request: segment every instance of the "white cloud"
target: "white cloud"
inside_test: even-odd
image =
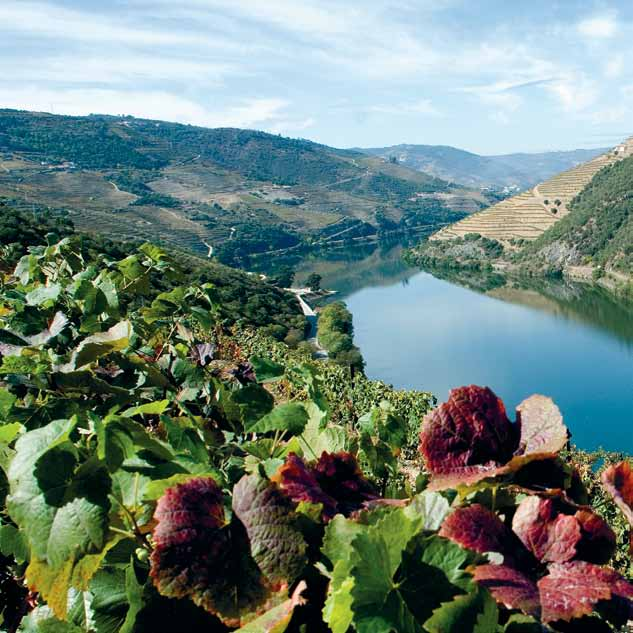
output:
[[[607,39],[612,37],[618,32],[618,22],[615,13],[608,13],[610,14],[597,15],[584,19],[577,24],[577,31],[584,37],[592,39]]]
[[[181,0],[180,7],[192,6],[210,11],[217,10],[224,10],[250,20],[263,21],[277,27],[292,31],[302,31],[310,34],[333,35],[340,35],[350,31],[358,20],[362,19],[364,12],[344,4],[321,2],[286,0],[276,0],[272,2],[268,0]]]
[[[625,120],[630,119],[631,112],[631,108],[624,104],[620,104],[601,109],[590,114],[589,117],[592,123],[599,125],[604,124],[609,124],[622,122]]]
[[[216,63],[209,61],[174,57],[154,56],[129,52],[124,55],[114,54],[107,56],[107,61],[100,57],[63,55],[38,59],[28,59],[18,66],[8,57],[0,58],[0,77],[5,81],[33,82],[38,81],[69,83],[111,84],[150,81],[193,81],[207,85],[220,85],[224,77],[228,75],[234,76],[244,74],[240,68],[227,63]]]
[[[565,77],[548,83],[545,87],[558,101],[563,110],[569,113],[579,113],[586,110],[597,102],[600,95],[600,89],[596,82],[583,74],[577,73],[573,73]]]
[[[125,114],[146,118],[180,121],[186,123],[202,122],[208,114],[203,107],[190,100],[162,91],[123,91],[111,89],[60,89],[42,88],[36,85],[21,87],[3,84],[0,88],[0,101],[6,108],[25,109],[73,115],[84,115],[95,113],[118,115]]]
[[[375,105],[368,108],[369,112],[399,115],[421,114],[422,115],[437,117],[442,115],[429,99],[421,99],[413,102],[402,102],[397,104],[387,105]]]
[[[247,101],[223,111],[207,113],[207,118],[211,127],[232,127],[251,128],[259,126],[265,128],[272,122],[277,122],[283,112],[289,105],[287,101],[280,99],[269,99],[262,98]]]
[[[224,109],[211,110],[193,100],[162,91],[125,91],[113,89],[49,89],[33,86],[22,88],[0,86],[0,102],[5,108],[24,109],[74,115],[86,115],[94,113],[117,115],[131,115],[135,117],[179,122],[210,127],[234,127],[273,130],[290,129],[295,125],[300,129],[308,124],[310,120],[294,120],[286,115],[289,102],[279,99],[252,99]]]
[[[276,134],[296,135],[300,132],[302,132],[312,127],[316,124],[316,120],[312,117],[308,117],[304,119],[290,119],[282,120],[266,128],[269,132]]]
[[[490,107],[489,118],[495,122],[507,125],[510,121],[510,115],[518,110],[524,101],[514,90],[518,87],[524,85],[524,82],[510,81],[502,81],[487,85],[463,88],[462,92],[473,95],[482,103],[486,106]]]
[[[604,68],[604,73],[607,78],[612,79],[618,78],[622,75],[625,68],[624,58],[623,55],[619,54],[608,60]]]
[[[167,24],[163,29],[155,24],[150,27],[140,27],[135,25],[133,21],[126,21],[118,14],[113,18],[104,13],[68,9],[46,2],[32,2],[28,0],[1,0],[0,5],[0,33],[18,33],[54,39],[58,47],[64,42],[74,42],[92,45],[96,42],[114,44],[125,44],[135,47],[164,47],[169,46],[186,48],[218,49],[225,51],[245,51],[253,48],[252,43],[237,42],[218,33],[213,34],[197,29],[176,29]]]

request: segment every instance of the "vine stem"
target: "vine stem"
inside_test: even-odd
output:
[[[271,459],[273,457],[279,441],[280,437],[280,431],[278,428],[275,432],[274,438],[273,439],[273,443],[271,447],[270,455]]]
[[[134,515],[122,502],[113,495],[112,497],[122,509],[131,522],[134,530],[134,532],[126,532],[111,526],[112,530],[134,537],[144,548],[151,552],[152,548],[148,540],[146,535],[142,533]]]
[[[312,454],[314,458],[318,460],[319,459],[315,452],[311,446],[306,440],[303,434],[303,433],[299,435],[299,436],[303,441],[306,446]]]
[[[131,538],[135,540],[139,540],[138,539],[136,534],[132,532],[127,530],[123,530],[113,526],[109,526],[111,527],[109,529],[113,532],[123,535],[129,538]]]

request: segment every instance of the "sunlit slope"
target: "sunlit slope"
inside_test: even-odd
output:
[[[429,239],[435,240],[450,239],[472,233],[478,233],[488,238],[504,241],[515,239],[534,240],[568,214],[568,204],[592,179],[598,171],[604,167],[633,154],[633,137],[612,150],[576,167],[555,176],[529,190],[472,215],[439,231]]]
[[[100,115],[76,117],[0,109],[0,198],[27,212],[42,210],[71,218],[78,229],[118,238],[131,238],[168,243],[205,257],[210,251],[222,261],[242,266],[249,257],[296,248],[305,242],[329,244],[338,236],[347,239],[375,239],[378,233],[441,226],[486,206],[494,199],[477,189],[468,189],[389,161],[357,152],[329,147],[301,139],[293,139],[251,130],[197,127],[168,122]]]

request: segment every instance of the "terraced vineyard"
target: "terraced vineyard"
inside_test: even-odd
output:
[[[591,180],[602,168],[633,154],[633,137],[607,153],[553,177],[529,190],[472,215],[439,231],[429,239],[434,240],[445,240],[476,233],[488,238],[504,242],[514,239],[532,240],[538,237],[560,219],[568,214],[568,204]]]

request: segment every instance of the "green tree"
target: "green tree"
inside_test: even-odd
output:
[[[312,273],[306,280],[306,286],[309,287],[312,291],[316,292],[320,290],[321,286],[322,276],[317,273]]]
[[[292,284],[295,277],[295,273],[293,269],[289,266],[283,266],[277,273],[270,276],[269,279],[270,283],[279,288],[289,288]]]

